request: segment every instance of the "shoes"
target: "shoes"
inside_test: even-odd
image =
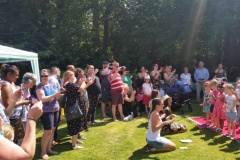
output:
[[[98,122],[94,121],[90,124],[92,125],[97,124],[97,123]]]
[[[55,139],[54,140],[54,141],[60,144],[62,142],[64,142],[59,138]]]
[[[54,146],[60,143],[57,143],[59,142],[54,141],[52,141],[52,146]]]
[[[85,140],[86,140],[86,138],[80,134],[78,134],[78,139]]]
[[[117,122],[119,121],[116,119],[112,121]]]
[[[46,154],[40,157],[42,157],[42,160],[48,160],[49,158],[50,157]]]
[[[74,150],[83,149],[85,147],[81,146],[72,146],[71,149]]]

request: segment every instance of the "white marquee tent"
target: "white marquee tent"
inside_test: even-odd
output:
[[[37,79],[38,77],[38,82],[40,82],[39,66],[38,59],[38,54],[36,53],[26,51],[5,46],[1,45],[0,46],[0,63],[18,62],[26,61],[30,61],[31,63],[32,70],[35,75],[36,73]]]

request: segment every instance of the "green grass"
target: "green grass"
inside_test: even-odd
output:
[[[64,140],[61,144],[53,147],[53,150],[59,151],[62,154],[55,156],[50,156],[50,159],[62,160],[63,159],[68,160],[72,159],[106,160],[114,159],[119,160],[124,160],[128,159],[133,160],[147,159],[184,160],[186,159],[191,160],[240,160],[240,144],[216,133],[208,129],[201,130],[195,129],[195,123],[187,119],[190,117],[204,115],[198,105],[193,105],[193,112],[191,113],[187,111],[183,114],[180,112],[174,112],[180,116],[180,117],[174,120],[186,125],[188,128],[188,132],[171,135],[165,135],[165,137],[173,141],[177,146],[177,150],[172,152],[160,153],[146,153],[141,149],[146,145],[145,138],[147,127],[147,120],[146,116],[140,118],[136,118],[129,122],[114,122],[110,119],[100,119],[100,107],[97,111],[98,115],[97,120],[99,123],[90,128],[88,132],[84,132],[83,135],[88,139],[85,140],[83,145],[85,148],[81,150],[70,150],[71,140],[67,133],[66,122],[62,120],[58,132],[60,138]],[[37,147],[35,157],[34,159],[40,159],[40,140],[42,133],[42,128],[40,123],[37,129]],[[191,139],[193,143],[186,144],[180,142],[180,139]],[[180,146],[186,146],[189,148],[185,150],[179,149]]]

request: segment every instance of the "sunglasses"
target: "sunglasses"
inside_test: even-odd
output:
[[[41,75],[41,78],[45,77],[45,78],[49,76],[50,75]]]

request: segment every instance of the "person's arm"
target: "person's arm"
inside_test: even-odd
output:
[[[164,78],[165,81],[170,81],[171,79],[171,77],[172,73],[169,77],[166,72],[165,74],[164,72],[164,76],[163,74]]]
[[[45,103],[53,99],[54,98],[58,99],[59,98],[62,96],[61,91],[59,91],[54,94],[47,96],[45,96],[45,94],[43,90],[43,89],[40,88],[36,90],[36,92],[38,99],[42,101],[44,103]]]
[[[194,74],[194,78],[196,82],[199,82],[197,75],[197,70],[195,70]]]
[[[108,67],[104,69],[99,73],[103,76],[106,76],[108,72]]]
[[[82,92],[88,88],[93,82],[92,79],[86,79],[87,84],[85,85],[81,85],[78,90],[77,92]],[[85,83],[85,82],[84,81],[84,83]]]
[[[12,91],[13,93],[12,88],[10,85],[11,84],[5,83],[3,83],[1,89],[2,103],[5,108],[8,108],[9,107],[9,103],[11,102]]]
[[[218,67],[215,71],[215,73],[218,73],[219,72],[219,68]]]
[[[8,117],[11,117],[13,113],[14,109],[16,105],[16,103],[18,100],[22,95],[22,89],[18,89],[12,96],[11,94],[11,99],[8,104],[9,104],[7,108],[6,109],[6,113]]]
[[[206,76],[204,80],[205,81],[207,81],[209,78],[209,72],[207,68],[206,70]]]
[[[233,106],[230,110],[230,112],[233,112],[234,107],[236,107],[237,101],[236,96],[233,100]]]
[[[150,120],[151,120],[152,124],[152,131],[153,133],[162,128],[164,125],[169,124],[173,122],[173,120],[171,120],[165,121],[159,124],[160,118],[159,114],[155,113],[157,114],[153,114]]]
[[[225,70],[224,77],[227,78],[227,72]]]
[[[115,72],[115,73],[111,75],[111,80],[115,80],[117,78],[118,74],[118,72]]]
[[[21,146],[19,146],[12,142],[2,136],[0,136],[0,151],[1,149],[0,155],[0,159],[5,159],[9,160],[16,159],[29,160],[33,159],[35,153],[36,145],[36,120],[41,116],[42,112],[42,104],[41,102],[37,102],[37,103],[33,105],[33,107],[29,110],[28,115],[28,119],[26,125],[27,125],[26,128],[25,135],[22,142]]]
[[[145,86],[144,88],[145,85],[143,83],[142,90],[143,94],[146,95],[145,90]]]
[[[128,102],[133,102],[135,100],[135,96],[136,92],[134,89],[134,92],[133,90],[130,98],[127,96],[124,97],[124,100]]]

